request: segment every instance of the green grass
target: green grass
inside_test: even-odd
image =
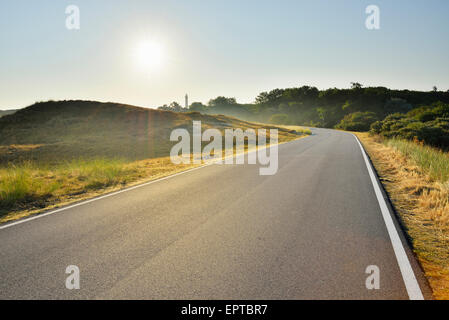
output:
[[[72,160],[57,168],[57,175],[60,176],[76,177],[76,179],[84,184],[86,189],[99,189],[118,184],[124,184],[127,182],[127,178],[137,171],[132,168],[133,167],[127,166],[125,160],[113,159],[96,159],[87,161],[85,160],[80,159],[76,160]]]
[[[22,208],[39,207],[43,207],[49,201],[67,193],[83,193],[88,191],[102,189],[110,186],[127,183],[137,171],[135,167],[128,165],[124,161],[112,159],[96,159],[87,161],[79,159],[66,162],[53,167],[34,164],[30,162],[15,165],[11,165],[0,169],[0,216],[5,213],[11,210],[18,210]]]
[[[399,151],[423,169],[425,173],[429,175],[433,180],[445,183],[449,181],[449,154],[435,148],[416,143],[416,142],[397,139],[388,139],[384,141],[385,144],[394,148]]]
[[[6,168],[0,169],[0,211],[9,209],[15,207],[21,207],[24,203],[36,201],[38,199],[44,200],[46,198],[60,186],[55,180],[49,183],[44,181],[46,179],[40,179],[35,175],[36,169],[31,163],[25,163],[20,165],[12,165]]]

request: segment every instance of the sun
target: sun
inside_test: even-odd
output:
[[[134,51],[134,57],[137,67],[144,69],[146,71],[157,69],[162,67],[165,58],[163,48],[161,44],[156,42],[149,41],[140,42],[136,47]]]

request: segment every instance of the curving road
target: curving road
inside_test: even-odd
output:
[[[259,176],[258,165],[212,165],[35,219],[0,227],[0,299],[106,299],[110,298],[127,299],[400,299],[419,298],[420,292],[426,298],[431,298],[430,290],[415,259],[399,230],[399,246],[403,246],[406,255],[401,258],[394,248],[362,152],[356,139],[349,133],[323,129],[313,129],[313,136],[279,146],[279,170],[274,176]],[[80,290],[68,290],[65,286],[67,265],[77,265],[80,270]],[[368,290],[364,284],[368,275],[364,270],[370,265],[377,265],[380,271],[380,290]],[[418,286],[411,290],[405,284],[414,282]],[[412,267],[407,272],[406,264]]]

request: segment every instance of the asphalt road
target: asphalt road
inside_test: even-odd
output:
[[[361,150],[354,136],[348,133],[322,129],[313,129],[313,136],[279,146],[279,170],[274,176],[259,176],[259,165],[212,165],[59,212],[0,229],[0,299],[102,299],[106,298],[131,299],[409,299],[404,280]],[[430,298],[430,290],[400,231],[398,232],[424,297]],[[380,290],[367,290],[365,283],[368,276],[365,272],[368,265],[377,265],[380,271]],[[68,290],[65,285],[68,265],[77,265],[80,271],[80,290]]]

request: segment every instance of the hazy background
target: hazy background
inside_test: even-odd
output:
[[[191,101],[206,101],[219,95],[236,97],[238,102],[252,102],[258,93],[278,87],[313,85],[321,89],[329,87],[349,87],[351,80],[367,85],[374,85],[430,91],[435,84],[440,90],[449,90],[449,0],[413,1],[362,1],[358,0],[324,1],[191,1],[53,1],[1,0],[0,8],[0,110],[23,107],[40,100],[81,99],[121,102],[143,106],[154,107],[175,100],[183,104],[184,93],[188,93]],[[162,44],[166,53],[163,67],[152,72],[140,70],[133,59],[131,51],[142,39],[149,37]],[[365,7],[370,4],[379,5],[381,12],[381,29],[373,32],[365,28]],[[65,7],[71,4],[78,5],[81,12],[81,28],[78,32],[65,29]]]

